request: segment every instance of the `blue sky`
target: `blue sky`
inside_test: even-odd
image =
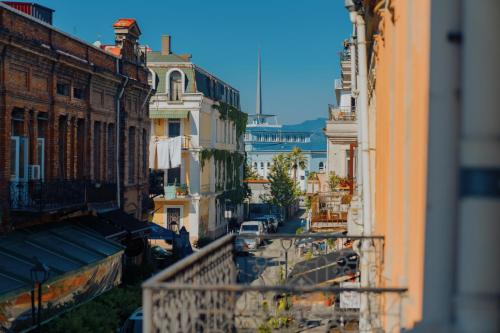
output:
[[[82,1],[40,0],[37,2],[55,10],[54,25],[89,42],[99,39],[107,44],[113,41],[112,23],[119,17],[131,17],[136,18],[142,31],[141,42],[156,50],[160,49],[160,37],[163,33],[172,35],[172,48],[175,53],[192,53],[194,62],[240,90],[243,112],[255,113],[255,101],[257,50],[260,45],[262,56],[263,99],[263,112],[277,114],[280,123],[294,123],[327,115],[327,104],[334,102],[333,81],[339,74],[338,53],[342,46],[342,41],[349,36],[351,28],[342,0],[142,0],[90,0]]]

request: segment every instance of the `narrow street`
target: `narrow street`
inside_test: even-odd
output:
[[[293,244],[293,240],[279,239],[269,240],[256,251],[242,255],[237,257],[237,265],[239,272],[239,282],[256,286],[272,286],[282,284],[286,276],[285,272],[296,261],[295,256],[295,248]],[[288,316],[288,311],[283,312],[279,310],[279,306],[273,307],[280,295],[275,293],[266,293],[265,292],[246,292],[240,295],[236,305],[237,326],[243,328],[255,330],[260,329],[268,325],[271,320],[282,320]],[[293,217],[278,228],[278,234],[291,234],[295,235],[297,229],[301,227],[301,220],[304,216],[305,212],[301,210]],[[287,313],[286,317],[283,313]]]
[[[295,250],[293,246],[293,241],[278,239],[273,240],[269,240],[256,251],[243,255],[237,257],[237,264],[240,275],[240,282],[255,285],[273,285],[279,283],[280,277],[280,269],[285,269],[286,263],[285,256],[288,252],[288,264],[294,263]],[[301,227],[301,219],[305,217],[305,210],[300,210],[296,215],[279,227],[277,233],[282,234],[290,234],[295,235],[297,229]]]

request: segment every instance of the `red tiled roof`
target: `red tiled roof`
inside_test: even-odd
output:
[[[249,180],[244,180],[244,182],[249,183],[270,183],[270,181],[266,179],[247,179]]]
[[[131,18],[119,18],[113,25],[113,27],[129,27],[136,23],[136,20]]]

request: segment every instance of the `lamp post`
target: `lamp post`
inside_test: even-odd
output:
[[[34,286],[31,296],[32,304],[32,314],[33,324],[35,324],[35,290],[38,286],[38,301],[37,318],[36,323],[38,332],[41,332],[41,318],[42,296],[42,285],[48,280],[49,274],[49,267],[41,262],[39,260],[37,257],[34,257],[34,264],[30,270],[30,276]]]
[[[170,224],[170,229],[173,233],[172,244],[172,248],[174,259],[177,259],[176,240],[176,238],[178,230],[178,224],[174,219]]]

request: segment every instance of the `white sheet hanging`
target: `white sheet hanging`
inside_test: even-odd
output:
[[[150,139],[149,148],[149,168],[151,169],[155,169],[156,153],[156,140],[152,138]]]
[[[169,139],[170,142],[169,147],[170,167],[173,168],[179,167],[181,164],[182,139],[182,136],[178,136],[173,138]]]
[[[170,154],[169,152],[170,140],[160,140],[159,142],[158,140],[156,147],[157,157],[158,169],[169,169],[170,167]]]

